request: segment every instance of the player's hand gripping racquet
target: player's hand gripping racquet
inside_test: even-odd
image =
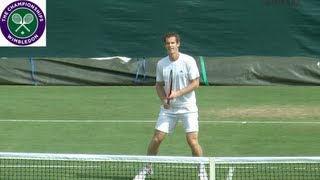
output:
[[[168,92],[167,97],[169,97],[171,95],[172,91],[172,83],[173,79],[172,81],[173,77],[173,72],[174,71],[170,70],[169,79],[168,85],[168,89],[167,94]],[[170,99],[168,99],[167,102],[167,104],[170,104]]]

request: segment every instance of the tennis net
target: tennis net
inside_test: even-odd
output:
[[[11,180],[45,180],[50,179],[54,180],[61,179],[89,179],[96,180],[100,179],[117,180],[141,180],[145,179],[174,180],[205,180],[206,178],[210,180],[270,180],[316,180],[320,179],[320,157],[187,157],[165,156],[144,156],[122,155],[103,155],[81,154],[62,154],[40,153],[11,153],[5,152],[0,154],[0,179]]]

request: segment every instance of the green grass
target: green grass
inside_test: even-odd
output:
[[[153,87],[134,86],[130,87],[125,86],[117,87],[110,86],[98,87],[55,86],[45,87],[18,86],[0,86],[0,120],[83,120],[83,122],[24,122],[0,121],[0,151],[25,152],[83,153],[116,154],[135,154],[144,155],[149,141],[153,133],[155,122],[130,122],[135,120],[156,121],[158,115],[160,103]],[[197,93],[199,110],[200,130],[199,137],[206,156],[300,156],[319,155],[319,148],[320,124],[302,122],[320,122],[320,88],[315,86],[213,86],[207,87],[201,86]],[[160,155],[191,155],[180,123],[175,132],[169,135],[160,148]],[[88,122],[84,120],[127,120],[128,122]],[[214,123],[210,121],[221,121],[230,123]],[[264,123],[271,122],[284,122],[282,123]],[[298,123],[285,123],[287,122],[300,122]]]

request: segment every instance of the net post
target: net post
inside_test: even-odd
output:
[[[215,180],[215,158],[213,157],[209,157],[209,180]]]

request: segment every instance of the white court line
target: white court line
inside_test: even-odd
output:
[[[61,165],[37,165],[32,164],[28,165],[0,165],[0,168],[99,168],[102,166],[80,166],[79,164],[79,166]]]
[[[18,119],[0,119],[0,122],[25,122],[42,123],[154,123],[157,121],[143,120],[66,120],[68,119],[62,120],[48,120],[44,119],[38,120]]]
[[[79,120],[55,119],[52,120],[46,119],[33,120],[29,119],[0,119],[0,122],[19,122],[40,123],[156,123],[156,120],[106,120]],[[208,123],[235,124],[319,124],[320,126],[320,121],[209,121],[205,120],[201,121],[200,119],[199,123]]]

